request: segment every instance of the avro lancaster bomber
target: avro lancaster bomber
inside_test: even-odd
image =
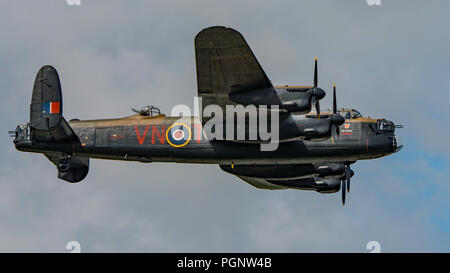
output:
[[[204,110],[197,116],[165,116],[157,107],[149,106],[139,110],[131,109],[137,113],[128,117],[97,120],[66,120],[63,116],[63,109],[61,85],[57,71],[51,66],[45,66],[40,69],[35,79],[30,108],[30,121],[18,126],[13,133],[15,146],[20,151],[42,153],[56,166],[59,178],[72,183],[82,181],[88,174],[90,158],[147,162],[167,162],[209,164],[217,164],[224,171],[234,175],[260,189],[288,189],[313,190],[322,193],[342,192],[342,201],[345,205],[346,192],[350,192],[350,181],[354,173],[350,166],[358,160],[378,158],[399,151],[402,147],[398,137],[394,132],[397,127],[402,127],[388,120],[363,117],[356,109],[338,109],[336,99],[336,87],[333,88],[333,110],[321,112],[320,101],[325,95],[325,91],[318,86],[317,58],[315,64],[313,86],[274,86],[269,79],[241,34],[230,28],[217,26],[203,29],[195,38],[195,46],[199,108]],[[245,109],[255,109],[256,120],[247,113],[238,122],[233,119],[216,119],[221,117],[217,112],[205,114],[211,105],[225,113],[231,107]],[[276,132],[276,139],[269,140],[276,145],[272,149],[262,149],[262,145],[268,143],[269,139],[252,132],[265,127],[266,132]],[[237,138],[233,128],[244,128],[241,138]],[[213,137],[205,133],[206,129],[214,133]]]

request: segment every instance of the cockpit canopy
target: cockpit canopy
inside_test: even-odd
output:
[[[355,119],[363,116],[362,115],[359,111],[358,111],[354,109],[341,109],[337,112],[346,119]]]

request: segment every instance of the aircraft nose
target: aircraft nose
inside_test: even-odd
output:
[[[403,143],[399,135],[395,135],[394,133],[393,140],[393,144],[394,152],[397,152],[401,150],[403,146]]]

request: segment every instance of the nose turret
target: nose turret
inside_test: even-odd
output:
[[[377,119],[370,123],[365,124],[362,128],[364,141],[361,142],[364,153],[366,159],[377,158],[389,155],[397,152],[401,150],[403,146],[403,144],[399,135],[395,134],[395,129],[404,127],[401,125],[395,125],[392,121],[384,119]]]
[[[401,150],[403,146],[403,143],[399,135],[394,134],[393,139],[393,144],[394,152],[397,152]]]

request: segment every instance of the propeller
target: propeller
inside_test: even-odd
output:
[[[345,121],[345,120],[341,115],[337,114],[337,110],[336,91],[336,86],[334,83],[333,88],[333,112],[330,118],[331,118],[331,140],[334,145],[334,139],[339,136],[340,130],[339,131],[339,126],[343,124]]]
[[[341,187],[342,201],[343,205],[345,205],[346,195],[346,193],[350,193],[350,180],[351,178],[354,174],[353,170],[351,170],[350,165],[350,163],[345,163],[345,166],[344,175],[341,179]]]
[[[314,84],[311,95],[311,105],[314,105],[315,108],[317,113],[318,118],[320,118],[320,105],[319,100],[321,100],[325,95],[325,91],[322,89],[318,87],[318,80],[317,57],[315,58],[314,77]]]

